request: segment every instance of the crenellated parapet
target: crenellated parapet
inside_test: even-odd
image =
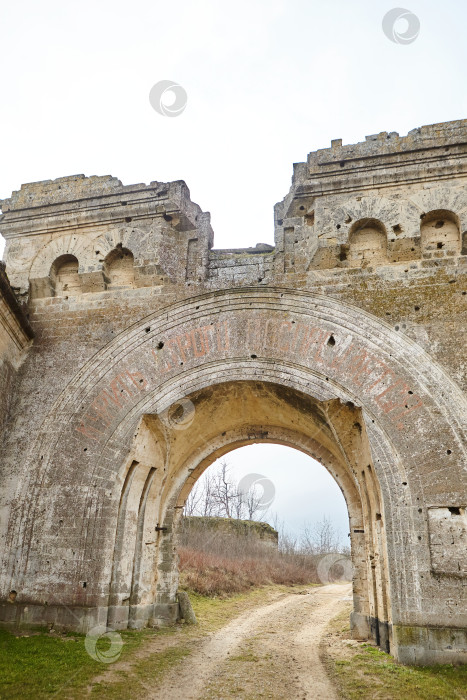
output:
[[[183,181],[124,186],[114,177],[86,177],[78,175],[54,180],[28,184],[0,203],[3,213],[0,219],[0,229],[7,242],[5,256],[12,285],[22,294],[30,293],[32,299],[104,291],[108,289],[156,286],[166,283],[197,282],[205,278],[208,252],[214,241],[209,216],[190,200],[189,190]]]
[[[295,164],[291,191],[275,209],[277,273],[312,273],[317,270],[364,269],[370,272],[382,267],[415,262],[413,270],[455,263],[454,259],[467,254],[467,192],[464,184],[467,173],[467,119],[415,129],[403,138],[394,132],[367,136],[365,142],[345,146],[340,139],[332,141],[331,147],[310,153],[306,162]]]

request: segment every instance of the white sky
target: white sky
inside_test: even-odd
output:
[[[273,207],[289,190],[293,162],[303,161],[311,150],[327,147],[335,137],[351,144],[379,131],[398,131],[402,136],[416,126],[466,117],[467,5],[464,0],[407,0],[407,8],[419,17],[421,29],[418,38],[407,46],[391,42],[382,32],[382,17],[398,3],[388,0],[236,0],[233,4],[215,0],[74,0],[19,0],[3,4],[0,49],[1,83],[0,198],[7,197],[23,183],[80,173],[117,176],[124,184],[185,179],[194,201],[211,212],[216,247],[250,246],[258,242],[273,243]],[[161,117],[150,105],[148,95],[154,83],[170,79],[182,85],[189,95],[186,110],[176,118]],[[303,495],[299,488],[284,512],[295,519]],[[286,476],[275,475],[279,489],[292,493]],[[322,504],[324,496],[310,494],[308,509]],[[306,469],[299,456],[290,459],[298,473]],[[334,491],[329,490],[329,514],[337,503]],[[342,518],[342,506],[335,506],[335,518]],[[396,29],[403,32],[406,26],[402,19]],[[261,471],[253,460],[250,471]]]
[[[265,486],[265,502],[273,494],[273,501],[267,511],[260,517],[275,526],[276,515],[288,534],[299,538],[305,527],[321,522],[325,516],[331,520],[342,545],[349,546],[349,524],[346,505],[342,492],[333,478],[323,466],[305,454],[294,449],[280,445],[264,444],[255,444],[234,450],[213,464],[209,469],[215,470],[219,462],[225,460],[229,466],[232,478],[235,483],[241,482],[243,478],[252,473],[261,475],[272,483]]]

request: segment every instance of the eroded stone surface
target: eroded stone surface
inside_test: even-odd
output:
[[[0,619],[6,624],[56,624],[85,631],[99,623],[122,629],[175,620],[177,615],[176,525],[191,486],[209,464],[238,445],[274,441],[301,449],[322,462],[342,487],[348,505],[354,574],[354,635],[368,634],[403,661],[465,661],[467,652],[466,415],[467,121],[418,128],[405,137],[383,133],[344,147],[339,139],[295,166],[291,191],[275,209],[275,248],[261,243],[246,249],[214,250],[210,216],[191,201],[185,182],[122,185],[116,178],[75,176],[26,185],[2,203],[1,232],[5,237],[8,282],[3,278],[0,345],[2,408]]]

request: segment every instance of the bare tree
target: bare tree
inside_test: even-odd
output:
[[[235,509],[235,501],[238,500],[238,494],[236,486],[229,473],[229,468],[226,461],[222,459],[216,472],[214,472],[214,478],[215,488],[213,496],[219,511],[223,517],[231,518]]]
[[[204,494],[202,485],[200,481],[197,481],[194,485],[187,498],[185,503],[184,510],[184,516],[193,516],[198,514]]]
[[[324,516],[322,520],[312,525],[306,524],[304,527],[301,538],[301,550],[310,554],[321,554],[333,552],[339,550],[339,539],[335,528],[332,522],[328,517]]]
[[[264,520],[264,510],[261,503],[263,492],[261,485],[253,484],[247,493],[239,492],[238,485],[231,475],[229,466],[226,460],[222,460],[214,469],[208,469],[194,486],[185,504],[184,515],[189,516],[215,516],[233,519],[258,519],[260,512]]]
[[[251,520],[255,518],[258,519],[259,512],[263,511],[263,518],[266,511],[262,508],[263,488],[255,483],[243,497],[241,500],[244,508],[246,510],[247,518]]]

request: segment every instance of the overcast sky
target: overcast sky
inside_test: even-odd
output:
[[[117,176],[125,184],[183,179],[188,183],[193,200],[211,213],[216,247],[251,246],[258,242],[273,243],[273,207],[289,190],[293,162],[304,161],[309,151],[329,146],[332,138],[352,144],[380,131],[397,131],[402,135],[417,126],[467,117],[466,58],[467,3],[463,0],[410,0],[405,7],[419,18],[420,34],[407,45],[391,41],[382,30],[382,19],[394,6],[393,1],[369,0],[236,0],[232,4],[216,0],[83,0],[77,1],[18,0],[3,4],[0,49],[1,81],[0,198],[7,197],[23,183],[74,174]],[[275,466],[274,477],[283,517],[295,523],[322,508],[342,523],[344,502],[335,488],[313,480],[325,469],[312,467],[303,456],[268,446],[239,453],[250,472]],[[150,88],[165,79],[182,85],[187,95],[186,109],[178,117],[163,117],[149,103]],[[307,492],[290,482],[292,473],[310,480]],[[407,20],[399,19],[394,28],[401,34],[408,29]]]

